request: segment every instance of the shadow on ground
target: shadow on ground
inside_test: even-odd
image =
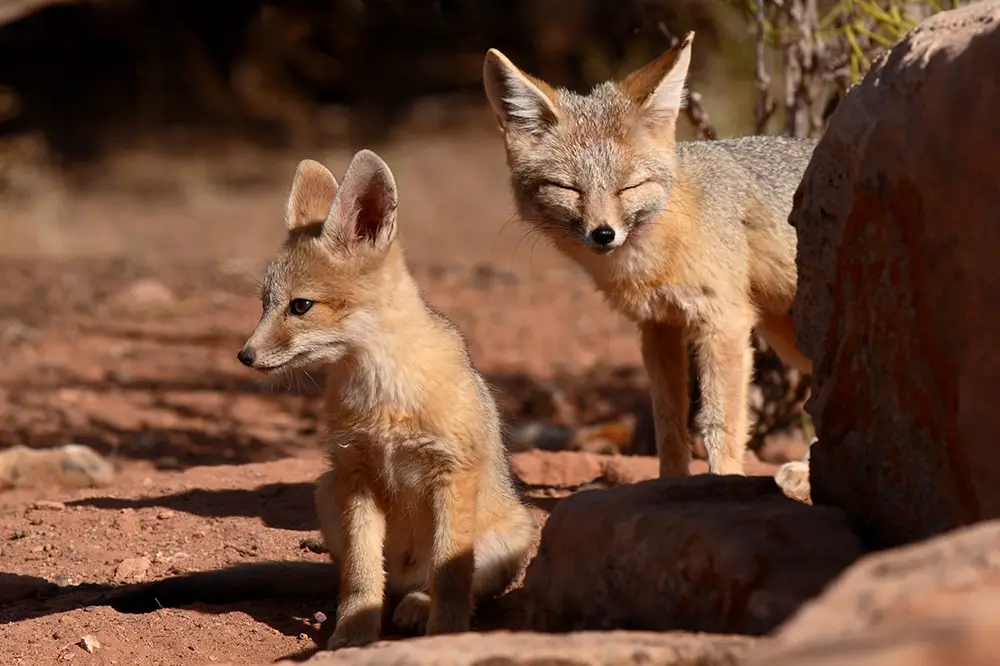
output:
[[[305,635],[317,646],[283,658],[306,659],[325,644],[333,630],[336,616],[337,576],[332,563],[270,561],[229,566],[221,569],[183,574],[154,582],[123,585],[88,585],[61,587],[39,578],[0,573],[0,590],[19,590],[16,607],[8,598],[0,608],[0,625],[95,606],[109,606],[119,612],[131,614],[151,613],[168,608],[182,608],[199,613],[219,614],[239,611],[287,636]],[[472,630],[518,629],[523,618],[519,592],[515,591],[500,598],[482,603],[477,609]],[[398,598],[390,598],[384,609],[383,639],[397,639],[408,636],[391,623],[391,612]]]
[[[161,508],[209,518],[241,517],[258,518],[268,527],[296,531],[312,531],[318,529],[313,500],[315,486],[311,483],[271,483],[252,489],[195,489],[169,495],[131,499],[111,497],[94,497],[67,502],[69,507],[90,507],[106,510]],[[607,487],[600,478],[584,486],[568,488],[546,485],[524,485],[526,503],[549,513],[558,501],[569,492],[591,487],[596,488]]]

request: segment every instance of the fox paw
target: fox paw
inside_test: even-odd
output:
[[[376,643],[379,638],[378,634],[350,634],[340,635],[335,632],[328,640],[326,646],[326,650],[335,650],[352,647],[364,647]]]
[[[775,481],[785,494],[800,500],[806,500],[810,499],[811,488],[809,472],[809,462],[793,461],[784,464],[779,467],[774,476]]]
[[[430,611],[430,597],[426,592],[415,591],[409,593],[402,598],[394,610],[392,618],[394,625],[400,629],[419,635],[425,634]]]
[[[362,647],[378,642],[380,634],[381,612],[374,610],[364,612],[348,614],[338,620],[333,633],[326,643],[327,650],[335,650],[350,647]]]

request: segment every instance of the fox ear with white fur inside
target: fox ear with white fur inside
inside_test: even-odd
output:
[[[691,59],[691,46],[695,32],[689,31],[680,44],[625,78],[619,85],[622,92],[638,106],[640,111],[646,119],[654,123],[676,119],[685,102],[685,86]]]
[[[396,236],[397,189],[393,174],[386,163],[373,151],[365,149],[355,154],[350,163],[331,207],[325,227],[327,232],[343,247],[354,250],[387,250]]]
[[[313,224],[323,223],[327,218],[338,189],[337,181],[328,169],[316,161],[309,159],[300,162],[296,170],[285,211],[286,226],[289,231]]]
[[[553,126],[558,120],[559,115],[556,103],[557,94],[553,88],[545,82],[522,71],[497,49],[489,49],[484,64],[483,78],[486,94],[503,132],[518,131],[527,134],[537,134]]]

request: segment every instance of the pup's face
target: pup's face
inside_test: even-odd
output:
[[[268,269],[261,292],[263,311],[257,326],[237,356],[244,365],[269,374],[314,363],[334,363],[369,338],[376,319],[379,296],[391,287],[384,260],[395,239],[396,188],[390,169],[371,151],[361,151],[353,158],[340,189],[330,171],[310,160],[300,163],[286,209],[288,236]]]

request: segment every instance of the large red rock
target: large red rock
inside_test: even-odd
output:
[[[1000,408],[1000,260],[1000,168],[1000,3],[976,3],[926,19],[874,66],[836,109],[801,183],[789,221],[798,229],[798,293],[794,306],[798,345],[814,361],[813,392],[807,408],[813,417],[819,441],[811,451],[812,502],[845,508],[865,536],[882,547],[918,540],[970,522],[1000,516]]]
[[[851,567],[818,598],[808,604],[767,643],[753,653],[746,666],[791,666],[849,664],[860,666],[938,666],[996,664],[1000,658],[1000,521],[992,521],[965,528],[916,544],[867,556]]]
[[[566,631],[588,629],[684,630],[723,633],[763,634],[774,629],[864,551],[841,510],[810,506],[786,497],[771,477],[701,476],[665,478],[605,489],[579,492],[558,502],[544,527],[538,553],[529,565],[524,580],[525,628],[540,631]]]

